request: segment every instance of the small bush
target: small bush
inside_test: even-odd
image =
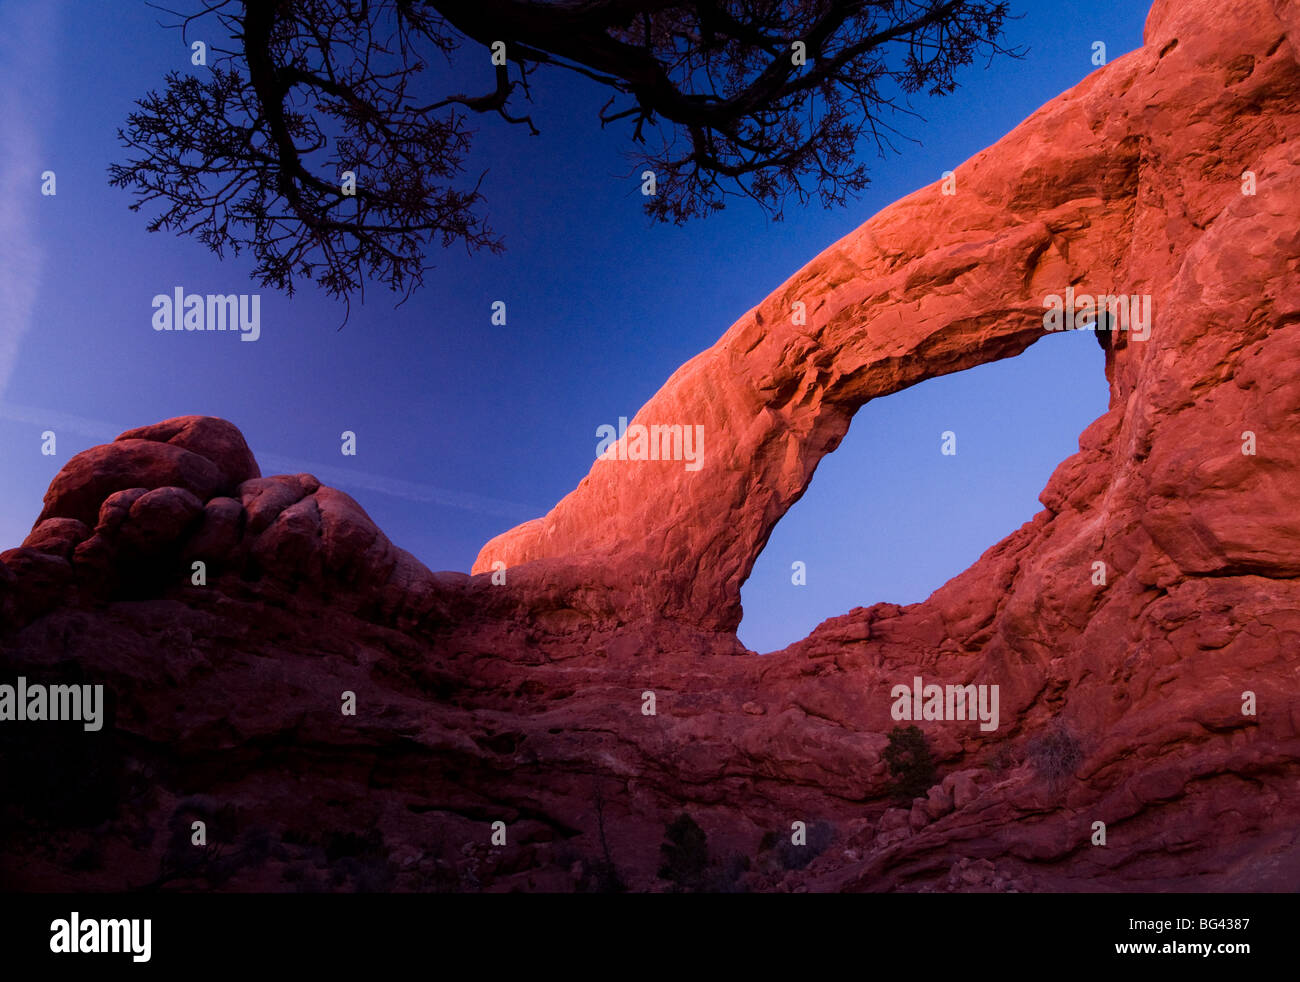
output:
[[[709,860],[706,834],[688,814],[682,813],[666,828],[666,838],[660,848],[663,861],[658,875],[673,884],[676,891],[699,891],[703,885]]]
[[[1083,762],[1082,746],[1062,721],[1056,720],[1042,733],[1027,744],[1027,758],[1041,776],[1045,777],[1050,785],[1054,787],[1073,774]]]
[[[372,859],[386,855],[382,834],[379,829],[372,827],[361,833],[352,830],[332,832],[324,846],[326,858],[331,864],[343,858]]]
[[[602,858],[589,865],[588,870],[578,888],[580,892],[615,893],[625,892],[627,888],[614,862],[606,834],[605,819],[606,801],[601,779],[597,776],[593,789],[593,801],[597,818],[598,834],[602,852]]]
[[[576,892],[585,893],[626,893],[627,887],[616,867],[606,860],[598,859],[584,864],[584,873],[576,888]]]
[[[739,853],[732,853],[716,867],[710,870],[705,881],[704,890],[710,893],[744,893],[748,891],[742,880],[744,876],[752,867],[749,857]]]
[[[829,847],[834,837],[834,828],[829,822],[815,822],[807,828],[806,844],[801,846],[793,844],[788,835],[782,835],[777,845],[777,853],[785,870],[798,870],[806,867]]]
[[[228,802],[219,804],[216,798],[206,795],[192,795],[178,803],[169,821],[170,834],[167,846],[161,858],[158,878],[143,888],[153,890],[175,880],[202,879],[210,886],[220,886],[245,866],[261,864],[269,853],[271,836],[266,830],[254,827],[245,828],[236,807]],[[194,844],[192,823],[197,818],[204,821],[206,844],[201,847]]]
[[[889,743],[882,755],[893,778],[893,790],[901,798],[909,799],[924,795],[935,782],[936,773],[934,763],[923,732],[915,724],[906,727],[894,726],[889,735]]]

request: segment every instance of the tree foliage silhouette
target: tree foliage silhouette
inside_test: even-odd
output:
[[[924,732],[914,724],[907,727],[896,726],[889,732],[889,742],[882,755],[893,778],[894,792],[901,797],[910,799],[923,795],[934,782],[936,770]]]
[[[695,892],[703,888],[709,863],[709,856],[706,832],[684,811],[667,827],[665,840],[660,847],[662,862],[658,875],[672,884],[675,891]]]
[[[406,295],[423,281],[432,244],[499,251],[503,244],[484,216],[483,171],[470,174],[471,118],[489,116],[537,131],[521,104],[532,103],[538,70],[574,72],[610,93],[595,122],[628,126],[634,173],[654,171],[657,192],[644,200],[651,218],[678,223],[719,210],[729,196],[747,196],[778,219],[788,198],[839,205],[869,184],[857,145],[868,140],[882,156],[898,132],[889,121],[912,93],[950,94],[957,70],[981,54],[1010,53],[999,44],[1009,5],[999,0],[617,0],[198,0],[197,12],[170,11],[187,41],[198,24],[207,39],[224,34],[229,41],[208,44],[212,64],[166,75],[165,86],[142,97],[118,134],[131,159],[110,167],[110,183],[135,192],[132,209],[157,206],[147,228],[192,235],[217,253],[251,251],[260,284],[293,293],[297,277],[315,282],[334,297],[347,299],[372,279]],[[356,173],[355,194],[343,191],[344,171]]]

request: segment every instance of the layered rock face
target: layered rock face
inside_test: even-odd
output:
[[[672,377],[632,423],[703,428],[701,467],[613,453],[548,514],[486,544],[471,575],[430,572],[387,540],[352,499],[306,475],[263,478],[237,429],[195,416],[140,429],[74,458],[54,481],[31,537],[0,557],[4,655],[9,675],[103,682],[115,699],[112,732],[49,740],[6,723],[5,784],[22,792],[1,814],[18,844],[0,862],[5,881],[23,888],[444,889],[666,889],[659,850],[668,824],[684,810],[708,833],[709,858],[692,887],[763,890],[1300,889],[1300,488],[1300,12],[1281,0],[1181,1],[1153,7],[1142,48],[1103,67],[956,170],[955,195],[934,184],[894,204],[818,257]],[[772,530],[865,402],[929,378],[1016,354],[1043,336],[1046,297],[1075,293],[1150,297],[1150,331],[1117,331],[1105,347],[1111,402],[1041,493],[1044,510],[921,605],[856,608],[786,650],[758,658],[736,642],[740,587]],[[921,796],[899,800],[887,755],[895,685],[998,686],[999,726],[943,718],[918,721],[939,767]],[[191,845],[195,819],[221,848]],[[808,846],[791,844],[791,823],[806,823]]]

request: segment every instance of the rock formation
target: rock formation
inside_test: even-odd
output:
[[[387,539],[354,500],[307,475],[264,478],[235,427],[195,416],[144,427],[73,458],[54,481],[32,535],[0,558],[0,618],[7,675],[102,681],[116,698],[112,731],[100,742],[4,726],[3,782],[22,793],[0,815],[20,848],[5,851],[0,877],[19,888],[448,889],[664,889],[659,851],[667,826],[684,810],[707,832],[711,861],[696,887],[762,890],[1298,889],[1300,876],[1300,526],[1300,10],[1283,0],[1157,0],[1139,50],[1107,64],[956,170],[957,194],[930,185],[889,207],[811,262],[670,379],[632,422],[705,427],[704,462],[604,460],[551,512],[487,543],[471,575],[431,572]],[[1039,496],[1045,509],[922,604],[857,608],[782,651],[757,658],[736,642],[740,588],[770,534],[865,402],[932,377],[1019,353],[1044,335],[1044,297],[1066,291],[1151,297],[1150,337],[1117,331],[1106,349],[1110,410],[1088,428]],[[938,772],[925,795],[898,801],[887,760],[894,685],[998,685],[1001,725],[921,720]],[[189,844],[196,818],[221,849]],[[807,823],[808,847],[789,844],[794,821]],[[506,822],[507,845],[490,844],[494,821]],[[356,716],[340,714],[342,692],[356,695]]]

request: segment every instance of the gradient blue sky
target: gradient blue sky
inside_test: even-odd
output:
[[[195,241],[145,232],[145,215],[128,212],[129,194],[107,186],[107,165],[125,159],[114,134],[134,105],[170,69],[191,70],[188,49],[160,12],[134,0],[2,0],[0,202],[0,549],[18,544],[30,529],[49,481],[70,456],[131,427],[190,412],[222,416],[240,425],[266,473],[307,470],[355,496],[390,537],[434,569],[467,570],[486,539],[548,509],[583,478],[595,455],[596,427],[633,414],[673,372],[817,253],[879,210],[994,142],[1042,104],[1092,72],[1091,45],[1102,39],[1112,59],[1139,46],[1147,4],[1130,0],[1020,2],[1007,42],[1029,46],[1026,58],[967,68],[956,95],[913,103],[925,118],[899,124],[921,144],[900,143],[901,155],[872,160],[874,185],[846,209],[792,208],[774,225],[749,203],[736,201],[721,215],[680,228],[652,225],[640,210],[639,183],[625,157],[627,131],[593,124],[603,92],[562,72],[535,79],[533,115],[543,134],[483,118],[470,166],[487,168],[488,214],[508,245],[504,256],[438,252],[424,288],[402,307],[377,287],[340,332],[341,308],[308,286],[290,299],[252,284],[246,257],[219,260]],[[840,449],[823,462],[808,492],[778,526],[744,590],[743,642],[766,652],[800,638],[823,619],[875,601],[919,601],[1041,508],[1036,497],[1056,464],[1077,449],[1077,434],[1106,408],[1101,352],[1090,334],[1047,338],[1016,359],[933,381],[864,407]],[[179,286],[196,293],[262,293],[262,338],[251,345],[232,335],[158,334],[150,327],[152,297]],[[958,457],[939,456],[939,433],[958,431]],[[40,172],[57,172],[57,197],[39,195]],[[358,433],[358,456],[340,456],[341,431]],[[490,325],[490,304],[508,302],[508,326]],[[57,432],[58,456],[41,456],[40,433]],[[792,561],[808,564],[808,586],[790,585]]]

